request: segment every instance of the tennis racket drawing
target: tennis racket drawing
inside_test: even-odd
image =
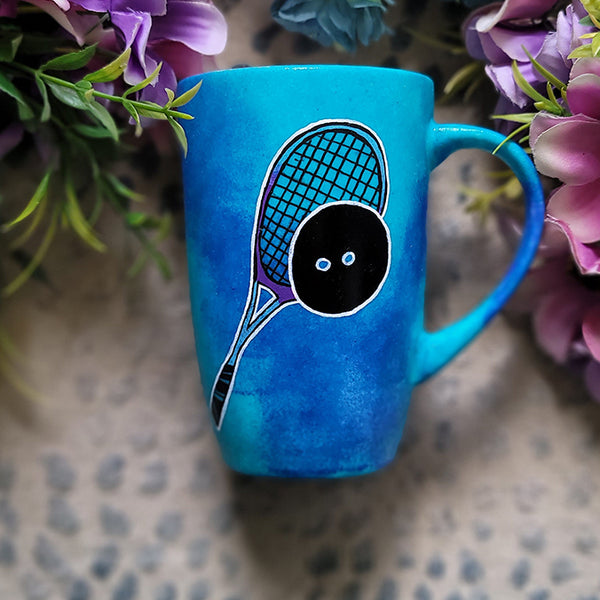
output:
[[[246,305],[232,343],[215,379],[210,398],[210,408],[217,429],[221,428],[229,403],[238,367],[244,350],[260,330],[284,307],[296,302],[321,316],[338,317],[355,313],[371,301],[379,292],[388,273],[391,247],[389,232],[383,218],[386,208],[389,188],[387,162],[382,143],[373,131],[361,123],[343,120],[327,120],[312,124],[297,132],[284,143],[271,162],[263,182],[258,200],[251,246],[251,277]],[[262,291],[268,292],[269,298],[260,305]]]

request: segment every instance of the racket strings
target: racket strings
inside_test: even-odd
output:
[[[382,172],[380,162],[371,143],[355,132],[343,129],[315,133],[298,145],[282,166],[267,200],[262,225],[259,246],[261,263],[267,277],[277,284],[289,286],[288,267],[288,252],[294,232],[307,214],[326,202],[340,200],[360,202],[379,211],[382,207]]]

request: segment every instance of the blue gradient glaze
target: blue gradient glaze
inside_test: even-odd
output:
[[[273,158],[294,133],[324,119],[356,121],[371,129],[381,139],[389,167],[389,194],[385,219],[391,235],[391,265],[386,281],[376,297],[354,315],[337,318],[319,316],[294,303],[284,306],[248,344],[240,361],[227,413],[217,434],[226,462],[237,471],[261,475],[332,477],[365,473],[378,469],[393,459],[402,433],[413,385],[439,369],[476,335],[509,296],[528,267],[538,242],[543,218],[543,199],[537,176],[527,156],[514,143],[503,146],[499,156],[509,163],[525,186],[528,198],[528,220],[523,244],[506,278],[486,301],[460,322],[437,333],[423,332],[426,241],[425,232],[427,186],[430,170],[455,149],[472,146],[492,151],[502,138],[489,130],[459,125],[441,126],[433,122],[433,83],[422,75],[395,70],[364,67],[321,66],[317,67],[267,67],[210,73],[183,80],[179,92],[184,92],[202,79],[201,91],[186,108],[196,119],[184,122],[190,149],[184,164],[185,209],[192,309],[199,364],[206,397],[230,347],[246,303],[251,275],[253,231],[261,187]]]

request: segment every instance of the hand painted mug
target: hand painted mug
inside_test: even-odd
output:
[[[509,270],[493,293],[463,319],[433,334],[424,330],[427,189],[430,171],[456,149],[479,148],[492,152],[504,139],[496,132],[468,125],[443,125],[433,122],[433,83],[423,75],[393,69],[339,66],[253,67],[209,73],[185,79],[179,86],[182,93],[202,79],[202,89],[186,108],[196,119],[184,122],[190,148],[183,165],[187,243],[193,319],[200,370],[214,427],[225,461],[235,470],[248,474],[296,477],[337,477],[371,472],[392,461],[401,438],[412,388],[444,365],[479,333],[512,293],[533,259],[543,225],[544,201],[536,171],[526,154],[514,143],[503,144],[497,154],[514,170],[526,192],[526,221],[522,243]]]

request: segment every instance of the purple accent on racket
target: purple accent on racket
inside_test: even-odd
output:
[[[361,123],[344,120],[327,120],[315,123],[297,132],[284,143],[269,166],[259,196],[252,240],[251,280],[245,309],[233,341],[213,385],[210,402],[210,408],[217,429],[221,428],[235,382],[238,366],[244,350],[254,337],[279,310],[297,301],[291,286],[288,268],[290,248],[294,234],[304,219],[319,207],[331,202],[356,202],[371,208],[383,216],[386,209],[389,185],[387,161],[381,141],[373,131]],[[261,290],[267,291],[272,297],[259,307]]]

